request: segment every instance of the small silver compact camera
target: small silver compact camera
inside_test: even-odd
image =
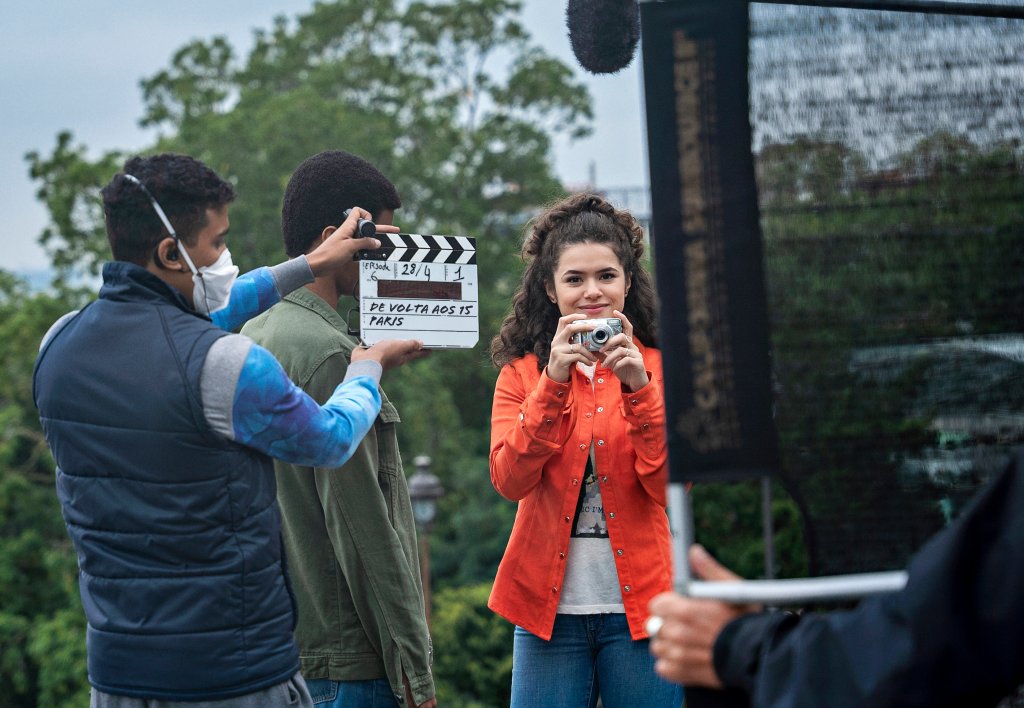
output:
[[[581,345],[590,351],[599,351],[613,336],[622,332],[622,323],[620,318],[600,318],[577,321],[573,324],[585,324],[595,326],[589,331],[576,333],[573,338],[573,342]]]

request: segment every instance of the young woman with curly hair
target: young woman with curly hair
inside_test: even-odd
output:
[[[491,345],[492,360],[500,369],[493,403],[490,463],[491,482],[501,495],[519,503],[515,523],[490,596],[489,607],[516,625],[513,658],[512,708],[594,706],[599,695],[605,708],[681,705],[681,690],[655,675],[644,624],[649,599],[671,587],[671,540],[665,509],[667,473],[661,357],[656,345],[655,296],[651,279],[643,264],[643,232],[632,216],[593,194],[579,194],[555,204],[536,220],[521,252],[527,264],[509,314]],[[622,328],[598,349],[587,348],[575,335],[595,330],[594,319],[620,319]]]

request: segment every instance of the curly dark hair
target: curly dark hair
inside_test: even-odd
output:
[[[233,201],[236,195],[233,187],[202,162],[190,156],[171,153],[164,153],[151,156],[135,156],[128,159],[123,167],[101,191],[107,235],[114,259],[146,266],[160,241],[170,236],[145,191],[124,176],[128,173],[138,179],[159,204],[174,227],[179,239],[187,245],[194,245],[198,234],[208,223],[207,208],[217,209]]]
[[[344,220],[343,211],[357,205],[377,217],[383,210],[400,208],[401,201],[394,185],[373,165],[364,159],[350,153],[338,150],[330,150],[321,152],[303,161],[292,174],[285,191],[282,209],[282,229],[285,251],[290,258],[306,253],[327,226],[338,226]]]
[[[490,345],[491,360],[498,368],[530,352],[537,354],[540,370],[546,366],[560,313],[557,304],[550,302],[547,288],[554,286],[554,276],[562,251],[568,246],[586,243],[607,245],[615,252],[631,284],[622,311],[632,324],[635,336],[646,345],[657,346],[655,306],[656,298],[652,278],[643,265],[645,246],[642,228],[628,211],[616,209],[600,195],[584,193],[571,196],[554,204],[535,220],[523,244],[521,255],[526,264],[519,287],[513,297],[511,310]]]

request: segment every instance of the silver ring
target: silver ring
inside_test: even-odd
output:
[[[656,639],[659,631],[663,625],[664,621],[662,617],[653,615],[646,620],[645,629],[650,639]]]

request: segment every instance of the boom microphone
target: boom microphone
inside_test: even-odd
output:
[[[594,74],[615,73],[631,64],[640,36],[639,6],[637,0],[568,0],[566,22],[573,51],[580,65],[586,70]]]

